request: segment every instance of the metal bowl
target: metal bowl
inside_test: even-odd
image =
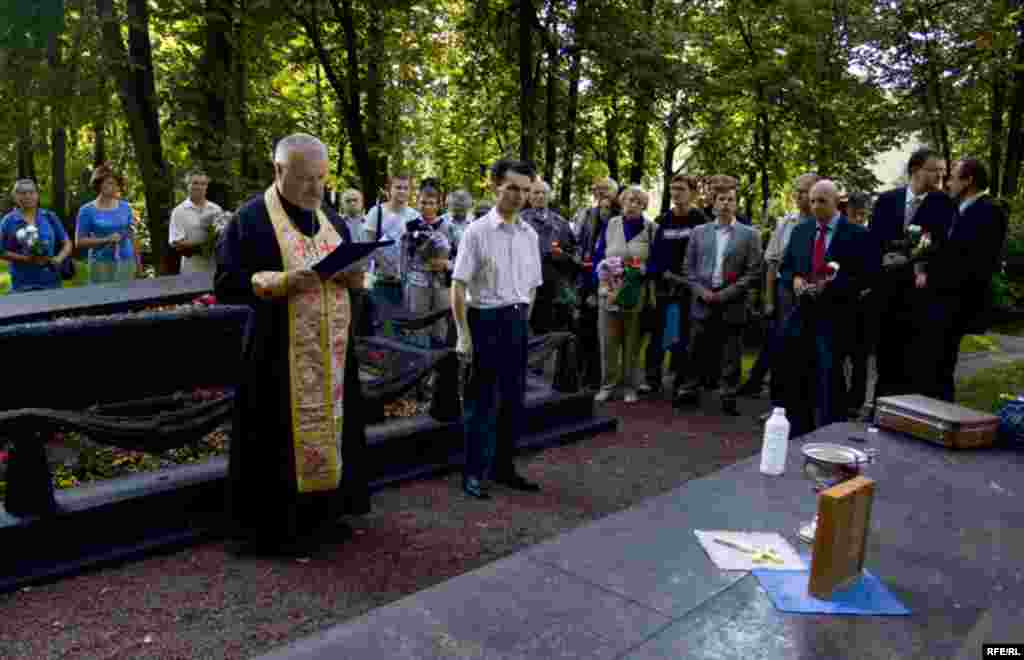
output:
[[[828,488],[857,476],[861,472],[861,466],[873,462],[876,453],[875,449],[864,451],[852,447],[831,443],[808,443],[802,447],[801,452],[804,457],[804,472],[807,477],[814,482],[817,490]]]

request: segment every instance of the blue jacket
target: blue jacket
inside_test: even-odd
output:
[[[875,270],[874,248],[866,230],[862,227],[851,223],[844,217],[840,217],[825,255],[826,262],[837,262],[840,267],[835,279],[825,287],[818,301],[819,308],[834,315],[844,316],[855,313],[860,291],[867,286]],[[812,273],[813,268],[813,249],[816,236],[816,222],[808,219],[794,228],[780,266],[780,280],[786,289],[792,293],[794,276]]]

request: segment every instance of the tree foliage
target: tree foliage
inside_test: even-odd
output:
[[[998,194],[1017,197],[1024,151],[1024,14],[1020,0],[993,0],[978,6],[944,0],[641,0],[220,0],[51,0],[30,5],[64,12],[9,16],[0,55],[0,101],[13,110],[0,119],[0,164],[6,181],[22,175],[39,179],[46,203],[72,224],[76,207],[91,196],[85,177],[97,160],[113,160],[129,177],[128,197],[145,215],[156,254],[164,254],[169,210],[182,195],[181,174],[197,166],[212,174],[211,198],[233,206],[262,189],[271,179],[270,154],[276,139],[295,131],[314,132],[330,146],[333,188],[361,187],[372,200],[389,171],[438,176],[447,188],[465,187],[478,197],[487,195],[486,167],[500,156],[528,157],[559,192],[563,211],[587,203],[591,179],[599,174],[664,190],[677,172],[734,174],[741,182],[741,200],[757,220],[774,214],[787,198],[792,178],[809,169],[837,179],[848,189],[877,189],[871,166],[878,154],[918,134],[951,158],[974,154],[992,163]]]

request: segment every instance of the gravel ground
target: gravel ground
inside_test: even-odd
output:
[[[95,659],[182,658],[247,658],[288,643],[622,509],[753,454],[761,443],[755,415],[768,407],[765,401],[741,401],[744,417],[720,417],[712,400],[701,412],[675,413],[666,402],[609,403],[603,411],[620,419],[620,430],[519,458],[520,471],[543,486],[539,494],[519,494],[495,486],[491,502],[470,501],[461,494],[458,474],[404,484],[375,494],[372,515],[352,520],[355,535],[344,544],[322,547],[313,557],[300,559],[237,559],[226,553],[223,543],[212,543],[0,596],[0,658],[86,658]]]

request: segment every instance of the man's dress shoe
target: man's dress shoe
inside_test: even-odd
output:
[[[490,495],[487,493],[479,479],[473,478],[468,478],[463,480],[463,490],[465,494],[473,498],[483,500],[490,499]]]

